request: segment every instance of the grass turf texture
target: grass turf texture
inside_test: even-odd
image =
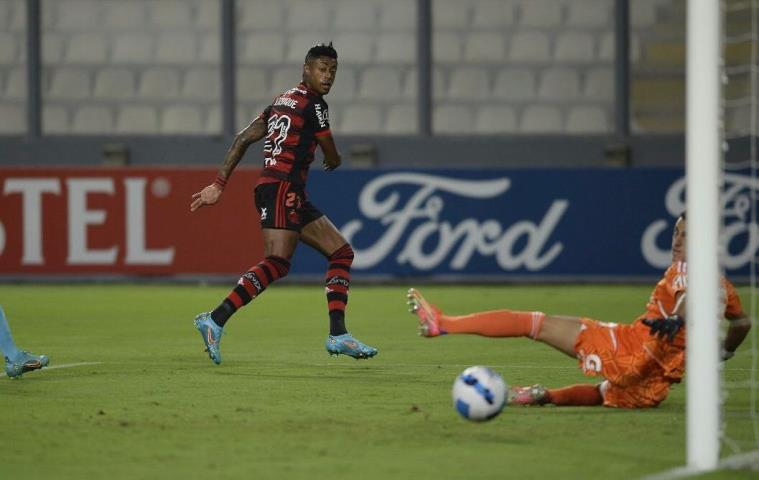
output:
[[[454,336],[426,339],[416,336],[416,320],[406,312],[405,291],[410,285],[353,288],[348,309],[348,327],[358,338],[379,348],[379,357],[366,361],[329,357],[323,347],[327,328],[325,300],[320,286],[275,286],[229,321],[222,343],[223,365],[213,366],[192,323],[195,314],[215,306],[228,290],[224,287],[93,285],[76,286],[0,285],[0,299],[20,347],[51,356],[51,366],[90,362],[102,363],[27,373],[21,381],[0,380],[0,478],[163,478],[360,478],[364,479],[523,478],[634,478],[682,465],[685,457],[685,385],[675,386],[668,400],[657,409],[631,411],[601,408],[509,407],[492,422],[477,424],[460,419],[451,405],[450,388],[458,372],[476,363],[493,367],[511,384],[541,383],[557,386],[586,381],[571,359],[546,346],[526,339],[491,339],[473,336]],[[628,322],[643,310],[649,286],[523,286],[420,287],[426,297],[451,313],[507,308],[584,315],[606,321]],[[754,435],[747,415],[751,392],[746,387],[731,389],[728,407],[729,434],[750,447]],[[726,378],[738,382],[749,379],[751,356],[745,349],[727,364]],[[750,472],[720,472],[703,478],[750,478]]]

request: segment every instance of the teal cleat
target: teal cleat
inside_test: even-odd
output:
[[[218,365],[222,362],[222,359],[220,351],[220,341],[223,334],[223,328],[217,325],[213,320],[209,312],[205,312],[196,316],[194,323],[195,327],[200,333],[204,342],[209,356],[214,363]]]
[[[328,335],[325,345],[326,349],[330,355],[337,355],[341,354],[350,356],[356,359],[367,359],[375,356],[379,351],[375,348],[364,344],[355,338],[350,333],[346,333],[341,335],[336,336]]]
[[[22,351],[12,360],[5,356],[5,369],[7,376],[13,379],[20,379],[23,374],[24,373],[42,368],[49,365],[49,358],[45,355],[40,355],[38,356],[26,351]]]

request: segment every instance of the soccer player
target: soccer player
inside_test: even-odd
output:
[[[264,138],[264,168],[255,189],[255,203],[260,217],[264,247],[264,258],[241,277],[236,286],[213,311],[199,314],[194,322],[202,337],[210,358],[218,365],[222,361],[219,344],[225,324],[236,311],[258,296],[272,283],[286,276],[290,269],[290,262],[299,241],[317,250],[327,259],[328,264],[325,282],[330,328],[325,347],[330,354],[343,354],[358,359],[370,358],[377,354],[377,349],[366,345],[355,338],[347,331],[344,318],[350,282],[350,271],[354,256],[352,248],[331,221],[309,201],[305,188],[308,173],[318,144],[324,154],[323,169],[330,172],[340,166],[341,160],[330,130],[328,107],[323,96],[329,93],[335,81],[338,64],[336,51],[331,43],[313,46],[306,55],[300,83],[276,97],[270,105],[236,136],[213,183],[192,196],[191,211],[218,202],[233,171],[249,145]]]
[[[0,349],[4,355],[5,363],[5,369],[7,376],[13,379],[20,379],[24,373],[44,367],[49,364],[49,358],[43,354],[38,356],[26,351],[19,350],[14,342],[4,311],[0,305]]]
[[[527,337],[545,343],[577,360],[585,375],[604,378],[600,384],[580,384],[549,390],[541,385],[511,388],[508,403],[526,405],[590,406],[595,405],[625,408],[655,407],[667,397],[671,384],[680,382],[684,373],[685,349],[686,244],[686,214],[676,220],[672,241],[672,263],[654,289],[646,306],[646,311],[631,325],[606,323],[583,317],[548,315],[542,312],[525,312],[506,310],[491,311],[462,316],[445,315],[414,289],[409,290],[408,297],[411,312],[419,317],[421,336],[430,337],[446,334],[468,333],[491,337]],[[730,324],[722,346],[722,360],[730,359],[751,328],[750,320],[742,308],[739,297],[733,285],[722,276],[721,280],[724,315]]]

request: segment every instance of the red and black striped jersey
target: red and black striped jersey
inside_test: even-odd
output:
[[[313,161],[317,144],[316,137],[330,134],[328,106],[320,94],[301,83],[295,87],[286,91],[275,98],[272,104],[261,113],[260,117],[267,122],[268,128],[264,146],[264,169],[262,173],[262,181],[266,179],[288,181],[297,184],[305,185],[310,165]]]

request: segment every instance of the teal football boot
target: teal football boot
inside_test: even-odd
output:
[[[339,355],[341,354],[353,357],[355,359],[367,359],[375,356],[379,351],[375,348],[364,344],[355,338],[349,333],[335,336],[328,335],[325,345],[326,349],[330,355]]]
[[[24,373],[42,368],[49,365],[49,358],[45,355],[35,355],[29,352],[22,351],[12,360],[5,356],[5,369],[7,376],[13,379],[21,378]]]
[[[196,328],[200,333],[204,342],[209,356],[214,363],[218,365],[222,362],[222,359],[220,351],[220,341],[223,334],[223,328],[216,324],[211,317],[210,312],[205,312],[198,315],[195,319],[194,324]]]

